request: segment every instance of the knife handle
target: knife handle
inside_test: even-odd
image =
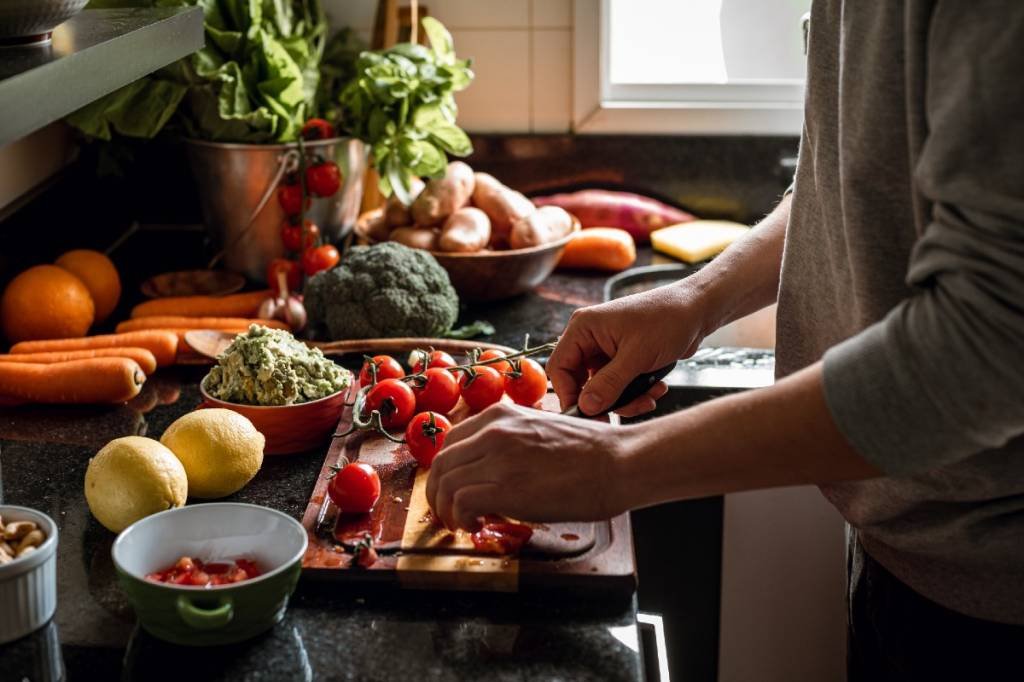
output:
[[[586,415],[579,410],[578,405],[573,405],[562,413],[566,415],[581,417],[596,417],[606,413],[614,411],[627,405],[646,393],[654,384],[663,379],[677,366],[674,362],[659,369],[639,375],[630,382],[610,408],[599,414],[591,415]]]

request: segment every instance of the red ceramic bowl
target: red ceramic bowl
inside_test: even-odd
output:
[[[283,406],[255,406],[226,402],[213,397],[205,391],[205,380],[199,385],[204,401],[203,407],[218,407],[233,410],[249,419],[266,440],[264,454],[269,455],[291,454],[310,450],[326,442],[333,433],[340,419],[351,387],[315,401]]]

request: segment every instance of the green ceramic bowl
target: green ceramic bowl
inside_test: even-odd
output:
[[[290,596],[296,587],[308,541],[306,530],[290,516],[266,507],[236,503],[206,503],[169,510],[142,519],[123,531],[113,545],[112,554],[119,580],[143,627],[156,637],[178,644],[203,646],[227,644],[248,639],[270,628],[282,619]],[[170,585],[146,580],[145,576],[174,564],[183,555],[207,561],[243,558],[255,560],[264,573],[259,577],[231,585],[204,587]]]

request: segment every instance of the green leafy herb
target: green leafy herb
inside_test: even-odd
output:
[[[340,98],[343,129],[370,144],[373,161],[380,177],[381,192],[387,196],[394,192],[405,204],[412,202],[410,178],[414,176],[443,176],[447,163],[447,153],[461,157],[473,151],[469,137],[455,124],[457,112],[454,93],[467,88],[473,77],[469,61],[456,58],[451,36],[441,23],[431,17],[424,17],[422,24],[431,48],[404,42],[384,51],[362,52],[356,64],[356,77],[342,90]]]

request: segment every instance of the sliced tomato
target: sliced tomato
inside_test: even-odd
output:
[[[483,527],[471,535],[471,539],[477,551],[494,554],[517,554],[528,540],[532,537],[533,531],[529,526],[505,520],[488,522],[485,521]]]

